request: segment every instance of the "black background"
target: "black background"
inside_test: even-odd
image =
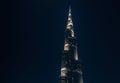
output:
[[[119,1],[115,0],[114,1],[108,0],[72,0],[71,2],[68,0],[11,0],[7,1],[1,2],[1,14],[2,19],[1,26],[1,48],[2,48],[0,56],[1,56],[0,65],[0,74],[1,78],[0,83],[58,83],[58,78],[60,74],[60,65],[62,53],[64,42],[64,32],[67,21],[68,8],[70,3],[72,7],[72,14],[75,32],[76,37],[77,35],[79,58],[82,60],[83,70],[84,83],[120,83],[120,60],[119,62],[120,56],[120,32],[119,28],[120,28],[119,24],[120,22]]]

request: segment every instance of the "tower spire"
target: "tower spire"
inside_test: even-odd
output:
[[[67,27],[65,28],[69,29],[72,29],[73,25],[72,18],[71,10],[71,6],[69,6],[69,7],[68,20]]]
[[[71,13],[71,5],[69,5],[69,13]]]

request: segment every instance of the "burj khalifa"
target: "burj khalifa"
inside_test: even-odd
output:
[[[82,70],[81,62],[80,61],[78,57],[77,45],[76,38],[74,32],[72,17],[71,11],[71,7],[69,7],[68,20],[65,31],[65,37],[64,46],[64,50],[62,55],[61,68],[60,73],[61,71],[60,76],[60,83],[83,83]]]

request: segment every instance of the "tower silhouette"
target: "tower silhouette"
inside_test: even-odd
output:
[[[65,38],[64,49],[62,57],[61,66],[60,82],[61,83],[83,83],[82,72],[81,64],[78,58],[77,45],[76,38],[74,34],[74,31],[72,17],[71,10],[71,6],[69,6],[68,20],[65,32]]]

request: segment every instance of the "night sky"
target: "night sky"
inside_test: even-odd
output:
[[[6,4],[1,6],[2,10],[1,11],[3,19],[2,20],[2,26],[1,28],[5,29],[2,31],[1,38],[2,44],[1,42],[2,51],[0,55],[0,74],[1,78],[0,83],[58,83],[58,79],[60,74],[60,67],[63,48],[64,42],[65,29],[67,21],[67,18],[69,3],[71,3],[72,9],[72,15],[74,26],[75,34],[77,37],[79,57],[82,62],[83,72],[84,83],[120,83],[120,26],[120,12],[119,3],[117,0],[111,1],[113,0],[72,0],[71,2],[68,0],[9,0],[3,2]]]

